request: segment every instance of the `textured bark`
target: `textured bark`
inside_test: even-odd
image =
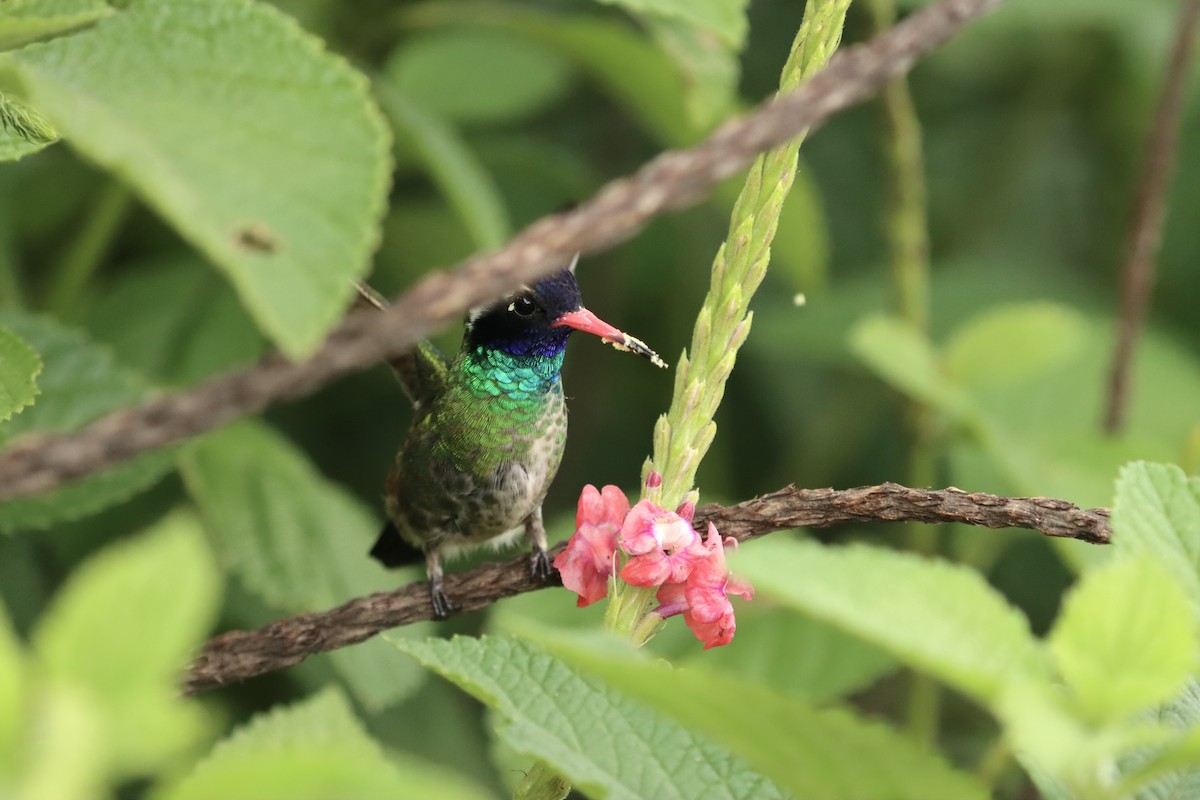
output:
[[[888,484],[844,490],[786,488],[733,506],[706,505],[698,508],[693,522],[699,530],[714,522],[722,534],[743,540],[794,527],[830,527],[843,524],[894,521],[955,522],[992,528],[1027,528],[1051,536],[1102,544],[1110,541],[1109,509],[1081,509],[1068,502],[1047,498],[1011,498],[982,493],[967,493],[955,488],[933,491]],[[279,620],[255,631],[229,631],[208,641],[184,678],[184,691],[192,694],[294,665],[310,655],[358,643],[389,628],[433,618],[427,583],[421,582],[354,600],[330,611],[310,613]],[[530,574],[527,554],[508,561],[485,564],[468,572],[447,574],[444,586],[460,613],[480,609],[504,597],[560,584],[557,573],[548,581],[536,581]],[[550,551],[553,557],[562,549],[562,545]]]

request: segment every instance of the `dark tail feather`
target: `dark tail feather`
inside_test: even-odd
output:
[[[395,568],[424,562],[425,556],[421,550],[411,545],[400,536],[392,522],[388,521],[383,528],[376,542],[369,554],[388,568]]]

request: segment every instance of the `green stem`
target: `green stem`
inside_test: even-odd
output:
[[[75,313],[88,283],[105,256],[132,202],[131,192],[122,184],[113,180],[102,190],[83,227],[61,260],[52,271],[54,277],[46,292],[44,305],[49,311],[67,319]]]

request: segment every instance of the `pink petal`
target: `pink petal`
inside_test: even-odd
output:
[[[736,629],[736,623],[732,611],[728,615],[712,622],[702,623],[693,619],[685,613],[685,621],[699,640],[705,643],[704,650],[728,644],[733,640]]]
[[[620,576],[626,583],[637,586],[655,586],[660,585],[670,577],[672,571],[668,556],[661,550],[654,550],[630,558],[621,571]]]
[[[661,508],[646,499],[636,504],[626,516],[618,538],[618,544],[626,553],[637,556],[660,548],[660,543],[654,534],[654,524],[658,514],[663,512]]]
[[[581,530],[574,535],[568,543],[568,547],[554,559],[554,566],[560,572],[564,586],[579,595],[577,606],[583,607],[606,596],[608,591],[608,579],[612,572],[613,550],[608,550],[606,559],[604,547],[599,547]]]
[[[580,496],[577,507],[576,529],[586,524],[600,525],[606,523],[614,523],[619,529],[630,509],[628,500],[619,487],[608,485],[598,491],[594,485],[585,486]]]
[[[629,508],[628,500],[620,489],[614,486],[605,486],[602,491],[588,484],[581,493],[577,507],[577,530],[570,540],[566,549],[555,558],[554,564],[561,574],[564,586],[579,595],[578,606],[585,606],[608,595],[608,578],[612,575],[617,533]]]

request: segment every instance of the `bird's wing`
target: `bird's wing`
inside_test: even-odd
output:
[[[420,407],[439,394],[444,388],[449,365],[447,359],[429,340],[423,339],[413,348],[387,361],[414,407]],[[358,295],[354,308],[385,310],[389,304],[385,298],[365,283],[355,282]]]

